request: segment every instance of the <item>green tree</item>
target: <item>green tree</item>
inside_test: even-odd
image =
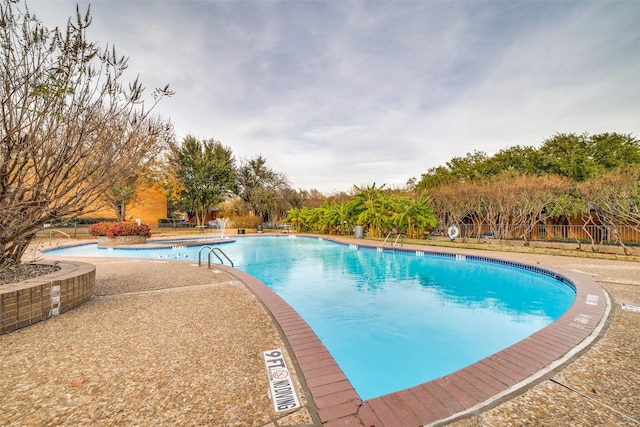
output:
[[[604,133],[591,136],[591,154],[596,164],[606,171],[613,170],[625,165],[629,165],[640,164],[640,141],[627,134],[626,135],[614,133]]]
[[[238,182],[240,190],[239,195],[255,214],[259,216],[265,221],[270,222],[269,213],[275,209],[286,200],[284,191],[288,186],[286,176],[268,167],[266,159],[260,155],[253,158],[242,162],[237,172]]]
[[[352,211],[352,206],[342,201],[340,202],[335,202],[325,205],[323,213],[323,223],[330,234],[347,234],[354,228],[354,219]]]
[[[630,135],[626,135],[614,133],[604,133],[595,135],[558,134],[546,140],[538,151],[539,170],[547,173],[563,175],[577,182],[582,182],[624,165],[631,165],[640,163],[640,141]]]
[[[544,170],[550,174],[564,175],[574,181],[582,182],[595,175],[599,172],[600,168],[593,156],[593,152],[590,139],[587,134],[578,135],[574,134],[558,134],[544,141],[542,146],[538,150],[540,155],[539,160],[540,164],[538,170]]]
[[[528,146],[521,146],[518,145],[501,150],[487,160],[487,176],[495,176],[505,172],[512,171],[521,174],[537,174],[544,171],[538,170],[537,165],[539,164],[538,157],[538,152],[534,147]]]
[[[306,207],[302,209],[301,216],[304,223],[304,229],[308,231],[319,232],[324,232],[323,226],[322,226],[324,215],[325,208],[321,206],[321,207],[312,208]]]
[[[371,186],[361,188],[354,185],[354,190],[358,193],[350,200],[351,208],[357,216],[355,223],[368,227],[370,235],[380,237],[385,233],[390,226],[391,200],[385,193],[384,189],[385,185],[378,187],[374,182]]]
[[[443,185],[482,178],[487,176],[491,173],[489,159],[487,154],[481,151],[474,151],[473,153],[469,153],[464,157],[452,157],[446,164],[446,166],[439,166],[431,168],[424,174],[422,174],[420,181],[415,184],[416,191],[423,191]]]
[[[304,212],[306,208],[298,208],[296,207],[289,210],[283,221],[288,222],[295,226],[297,230],[302,231],[306,229],[307,224]]]
[[[416,183],[415,188],[416,191],[427,191],[431,189],[442,185],[449,184],[455,182],[455,178],[449,169],[444,166],[431,167],[426,173],[421,175],[421,179]]]
[[[488,176],[488,155],[484,152],[475,150],[473,153],[469,153],[464,157],[454,157],[447,162],[446,165],[454,177],[459,181],[468,181]]]
[[[438,223],[434,210],[431,204],[431,200],[426,194],[422,194],[419,198],[413,199],[403,196],[398,196],[393,199],[394,213],[391,218],[391,222],[401,231],[407,234],[408,238],[422,238],[428,227],[435,227]]]
[[[228,197],[237,192],[235,161],[230,148],[224,146],[219,142],[211,139],[201,141],[192,136],[187,136],[180,145],[173,143],[169,162],[175,175],[179,180],[182,186],[181,199],[185,206],[195,213],[197,224],[201,226],[208,211],[212,209]]]

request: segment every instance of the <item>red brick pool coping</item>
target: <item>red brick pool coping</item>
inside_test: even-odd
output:
[[[483,408],[497,404],[521,392],[564,366],[594,342],[605,326],[611,307],[608,296],[601,287],[591,280],[570,270],[513,262],[518,265],[551,272],[571,282],[576,291],[576,298],[569,310],[555,322],[521,341],[503,350],[451,374],[414,387],[364,401],[360,397],[324,345],[302,317],[278,295],[257,279],[241,271],[218,265],[243,281],[262,302],[280,327],[301,380],[317,409],[320,420],[324,426],[372,426],[376,427],[438,425],[461,417]],[[510,263],[502,259],[481,256],[476,258]],[[433,253],[423,247],[417,247],[416,250]],[[365,244],[359,246],[374,247]]]

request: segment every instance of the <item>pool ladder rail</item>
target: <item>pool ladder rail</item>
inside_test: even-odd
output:
[[[393,241],[392,249],[395,250],[395,248],[399,240],[403,235],[402,233],[398,233],[396,237],[394,243]],[[384,247],[387,241],[392,235],[394,233],[388,233],[383,242],[381,248],[385,248]],[[404,240],[404,239],[400,241],[401,246],[403,246]]]
[[[234,267],[234,263],[221,249],[217,247],[203,246],[198,253],[198,266],[201,266],[202,262],[201,258],[203,250],[208,249],[207,255],[208,259],[208,268],[211,268],[211,253],[217,257],[221,264],[224,264],[224,260],[219,256],[221,255],[229,262],[232,267]]]

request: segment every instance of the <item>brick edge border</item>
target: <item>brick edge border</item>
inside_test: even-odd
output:
[[[0,335],[14,331],[57,315],[77,307],[90,299],[95,294],[96,274],[96,269],[94,265],[82,262],[68,261],[42,261],[37,264],[58,265],[60,270],[46,275],[16,283],[0,285]]]

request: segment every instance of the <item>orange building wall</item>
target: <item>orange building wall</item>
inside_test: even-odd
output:
[[[167,218],[167,202],[166,195],[163,189],[157,186],[139,188],[136,199],[137,201],[127,206],[125,217],[125,221],[134,221],[139,218],[142,224],[146,224],[153,228],[157,227],[159,219]],[[114,210],[109,208],[105,208],[87,215],[83,215],[82,218],[115,218],[116,214]]]

